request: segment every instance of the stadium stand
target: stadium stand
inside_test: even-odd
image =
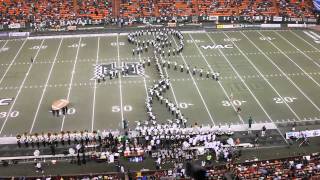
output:
[[[204,0],[189,0],[185,1],[175,0],[141,0],[124,0],[120,1],[110,0],[77,0],[59,1],[53,0],[35,1],[4,0],[0,2],[0,23],[7,24],[18,22],[20,23],[27,22],[35,22],[43,20],[70,20],[80,18],[86,18],[94,20],[100,20],[108,17],[115,16],[130,18],[137,17],[181,16],[191,16],[196,15],[200,16],[204,15],[209,16],[230,16],[234,15],[249,16],[276,16],[278,15],[286,17],[314,17],[312,1],[284,0],[275,0],[271,1],[263,0],[238,0],[228,1],[220,0],[216,1]]]

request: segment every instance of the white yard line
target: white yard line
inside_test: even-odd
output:
[[[34,117],[29,133],[31,134],[33,130],[34,126],[35,123],[37,118],[40,107],[42,103],[43,98],[47,88],[49,80],[50,80],[53,68],[55,64],[57,57],[59,53],[60,49],[63,39],[61,39],[55,56],[54,59],[53,64],[52,62],[51,69],[50,68],[49,73],[43,89],[41,97],[38,104],[36,112],[34,116]]]
[[[316,81],[308,74],[307,73],[303,68],[302,68],[294,61],[286,54],[278,47],[271,41],[268,39],[266,39],[267,41],[268,42],[272,45],[279,51],[288,59],[297,67],[311,79],[319,88],[320,86],[320,84]],[[261,32],[257,31],[261,36],[265,37]]]
[[[309,42],[303,38],[301,37],[291,30],[290,32],[300,39],[302,40],[307,44],[319,52],[320,52],[320,50]]]
[[[147,99],[149,99],[149,97],[148,93],[146,79],[144,75],[143,77],[143,81],[146,94]],[[139,60],[141,60],[141,56],[139,52]]]
[[[123,106],[123,98],[122,91],[121,74],[119,74],[119,85],[120,101],[120,106],[121,110],[120,108],[121,116],[121,124],[124,119]],[[120,58],[119,45],[119,36],[117,33],[117,52],[118,62],[118,66],[121,66]]]
[[[273,64],[287,79],[288,80],[296,87],[301,94],[303,94],[304,97],[309,100],[310,104],[311,102],[315,108],[320,112],[320,108],[304,93],[292,80],[293,79],[289,78],[287,74],[275,63],[273,61],[270,57],[263,53],[263,54],[271,64]],[[260,35],[264,36],[261,34],[260,34]],[[260,50],[263,52],[261,49]]]
[[[16,97],[14,97],[14,99],[10,108],[7,114],[11,114],[13,108],[19,96],[21,91],[28,76],[33,66],[33,65],[32,63],[29,67],[27,72],[26,73],[18,91]],[[3,124],[2,125],[1,130],[0,128],[0,133],[1,135],[4,128],[9,117],[10,116],[6,116],[6,117]],[[37,51],[36,55],[34,57],[34,61],[35,61],[40,51],[43,44],[44,40],[42,40],[39,48]]]
[[[2,47],[1,46],[0,50],[6,46],[8,42],[8,40],[6,40],[6,41]]]
[[[95,80],[94,85],[93,100],[92,111],[91,126],[91,132],[93,132],[95,119],[95,113],[96,97],[97,81],[98,80]],[[100,44],[99,46],[100,41],[100,37],[98,37],[98,43],[97,48],[96,61],[95,63],[97,66],[99,58]]]
[[[70,97],[72,86],[73,80],[75,72],[75,70],[77,62],[79,51],[82,37],[81,39],[81,37],[79,38],[78,47],[76,53],[75,59],[74,61],[73,68],[71,73],[71,77],[68,90],[67,98],[68,102]],[[62,121],[61,127],[61,131],[63,131],[65,120],[66,116],[64,114]]]
[[[314,60],[304,52],[298,48],[286,38],[284,37],[280,34],[277,32],[273,32],[275,33],[283,39],[288,43],[302,54],[308,59],[312,62],[318,67],[320,67],[320,65]]]
[[[236,42],[231,41],[234,45],[241,53],[254,68],[265,81],[273,90],[278,96],[279,97],[282,99],[285,104],[290,110],[298,120],[302,120],[301,119],[296,113],[283,98],[280,94],[275,88],[267,79],[262,73],[255,65],[250,59],[247,55],[245,55],[243,51],[234,43]],[[240,32],[251,44],[255,46],[255,48],[259,50],[262,54],[263,53],[252,40],[247,37],[244,33]],[[230,38],[227,34],[223,33],[227,36],[226,37],[230,39]]]
[[[189,35],[193,42],[196,47],[200,53],[202,57],[206,63],[209,68],[212,74],[214,72],[211,66],[208,62],[206,58],[198,46],[195,42],[192,36],[191,35],[190,33]],[[235,112],[237,111],[235,107],[233,102],[231,100],[228,94],[220,81],[218,81],[218,83],[226,97],[230,103]],[[238,117],[241,122],[244,123],[243,118],[239,115],[241,114],[237,114]],[[207,35],[209,34],[207,33],[206,33]]]
[[[170,88],[174,98],[175,102],[175,103],[179,108],[179,106],[175,93],[173,89],[173,86],[172,83]],[[168,69],[164,68],[164,71],[166,74],[168,78],[169,76],[167,72],[167,70]],[[161,56],[161,58],[162,58],[162,57]]]
[[[9,66],[6,70],[4,74],[1,78],[0,80],[0,84],[1,84],[4,78],[8,72],[12,65],[15,61],[19,54],[25,44],[27,40],[26,38],[23,43],[20,47],[14,58],[12,60]]]
[[[231,63],[229,59],[226,57],[221,49],[218,49],[221,54],[225,59],[229,65],[237,75],[242,83],[243,83],[250,93],[260,107],[266,115],[271,122],[274,123],[273,119],[272,119],[268,113],[264,108],[260,102],[255,95],[248,86],[238,72],[235,68]],[[279,133],[283,138],[288,145],[288,142],[287,141],[279,129],[277,127],[277,129]],[[210,36],[206,33],[208,37],[211,41],[213,44],[214,42]]]
[[[212,116],[210,111],[209,110],[205,101],[202,95],[196,82],[191,74],[191,72],[189,72],[189,76],[190,76],[197,91],[202,101],[209,116],[209,117],[215,127],[215,123]],[[188,65],[183,55],[182,56],[182,52],[181,51],[180,55],[186,67]],[[176,40],[173,38],[172,38],[174,41],[176,45],[177,46],[178,46]]]

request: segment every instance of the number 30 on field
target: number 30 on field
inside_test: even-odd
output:
[[[123,111],[129,112],[133,110],[131,109],[133,109],[131,105],[124,105],[123,107]],[[119,106],[112,106],[112,112],[120,112],[121,111],[121,107]]]
[[[19,116],[19,111],[12,111],[12,112],[8,114],[8,112],[0,112],[0,119],[5,118],[8,116],[9,117],[14,118]]]

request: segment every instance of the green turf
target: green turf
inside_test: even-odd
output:
[[[167,92],[165,96],[182,105],[189,104],[182,112],[189,120],[188,124],[196,123],[208,125],[240,124],[247,123],[248,116],[252,116],[255,122],[272,122],[303,121],[307,118],[320,119],[320,96],[318,92],[320,81],[319,61],[320,45],[316,43],[301,30],[267,30],[263,31],[249,30],[247,31],[222,31],[210,33],[185,33],[185,47],[183,53],[169,59],[180,64],[186,64],[220,72],[221,76],[220,84],[215,81],[175,71],[171,68],[166,70],[172,82],[172,89]],[[52,132],[80,130],[87,130],[120,129],[122,116],[129,120],[130,127],[135,127],[135,121],[146,119],[145,109],[146,87],[151,86],[158,77],[154,66],[146,68],[146,77],[123,77],[98,84],[91,80],[93,73],[93,64],[97,63],[117,62],[136,62],[152,53],[132,56],[132,46],[128,44],[126,35],[113,36],[63,38],[36,40],[1,40],[0,47],[4,45],[10,50],[0,52],[0,98],[16,98],[9,106],[0,106],[0,113],[1,136],[10,136],[26,132]],[[61,117],[53,117],[49,111],[52,101],[62,98],[68,99],[68,94],[72,109],[76,113]],[[242,111],[239,116],[231,106],[223,106],[223,103],[232,92],[235,100],[242,101]],[[233,44],[227,41],[230,38],[238,39],[232,49],[203,49],[201,45],[226,44]],[[159,117],[158,122],[164,122],[170,117],[165,107],[155,103],[155,112]],[[281,103],[276,103],[274,98],[281,97],[295,98],[293,102]],[[40,46],[41,42],[47,48],[39,50],[30,48]],[[117,112],[112,112],[112,108],[118,109],[122,103],[123,111]],[[15,115],[19,112],[17,117],[3,116],[7,113]],[[261,40],[262,36],[269,37],[273,40]],[[84,45],[79,47],[68,47],[80,43]],[[35,61],[31,66],[30,57],[35,57]],[[24,42],[21,52],[17,53]]]

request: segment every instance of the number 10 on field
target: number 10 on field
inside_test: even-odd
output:
[[[223,100],[222,103],[223,106],[228,107],[233,105],[236,106],[240,106],[247,101],[239,100],[234,100],[230,101],[226,100]]]

